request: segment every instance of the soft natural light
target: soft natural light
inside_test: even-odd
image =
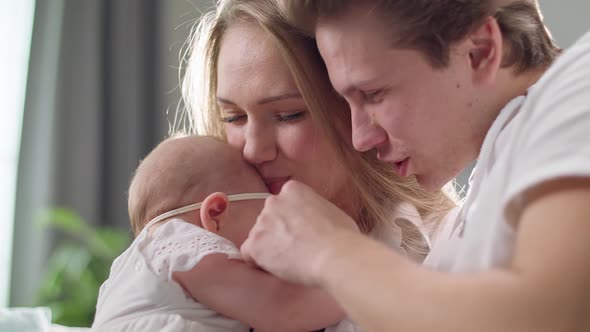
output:
[[[8,306],[8,293],[9,289],[14,210],[15,190],[18,156],[24,101],[34,10],[34,0],[0,0],[0,31],[4,31],[3,40],[0,46],[0,106],[0,215],[0,307]]]

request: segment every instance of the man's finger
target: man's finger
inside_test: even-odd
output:
[[[251,242],[250,238],[247,238],[242,245],[240,249],[242,257],[243,260],[247,263],[255,264],[255,262],[250,253],[251,251],[250,246],[251,248]]]

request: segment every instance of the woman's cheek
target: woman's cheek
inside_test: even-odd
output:
[[[283,131],[282,140],[284,153],[290,155],[292,159],[302,160],[305,159],[309,159],[313,154],[317,153],[321,146],[318,134],[313,125],[310,125],[311,121],[306,121],[293,126],[287,130]]]
[[[225,131],[227,140],[229,144],[235,148],[237,148],[241,149],[244,145],[244,139],[242,134],[237,130],[228,125],[225,125]]]

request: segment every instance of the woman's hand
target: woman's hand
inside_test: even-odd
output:
[[[258,266],[283,279],[316,287],[320,282],[321,273],[323,262],[338,251],[339,246],[346,245],[346,238],[350,236],[358,236],[358,228],[353,220],[347,214],[305,185],[294,181],[290,181],[283,186],[280,194],[268,198],[255,226],[251,230],[248,238],[240,248],[245,260],[255,262]]]

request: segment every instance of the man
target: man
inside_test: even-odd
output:
[[[279,195],[269,198],[248,241],[242,247],[243,254],[264,268],[288,280],[320,286],[332,294],[364,331],[590,331],[590,196],[590,33],[561,56],[544,26],[537,2],[532,0],[401,0],[379,1],[312,0],[308,1],[278,1],[293,24],[314,34],[335,89],[347,100],[351,107],[354,147],[361,152],[376,148],[380,158],[395,168],[400,176],[414,176],[427,191],[440,188],[472,161],[479,160],[464,207],[440,229],[426,268],[415,265],[354,231],[351,219],[300,183],[287,183]]]

